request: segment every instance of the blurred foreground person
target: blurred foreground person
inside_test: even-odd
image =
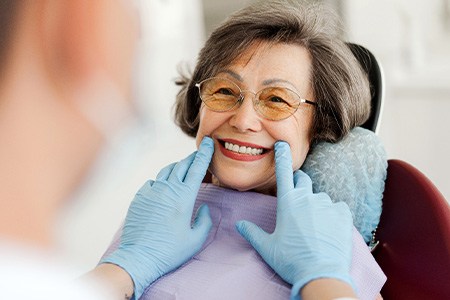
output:
[[[54,254],[53,227],[59,212],[80,184],[111,135],[133,118],[133,106],[130,95],[132,67],[137,36],[136,13],[127,1],[113,0],[85,1],[40,1],[12,0],[0,2],[0,139],[2,146],[0,150],[0,290],[3,298],[26,299],[120,299],[131,298],[135,284],[128,273],[114,264],[104,264],[94,269],[84,282],[90,282],[91,287],[81,287],[69,280],[63,268],[54,264],[49,257]],[[185,256],[193,255],[195,243],[201,246],[210,227],[207,218],[200,217],[191,234],[184,232],[192,244],[171,241]],[[209,164],[212,148],[206,145],[201,160],[192,161],[199,155],[193,154],[185,162],[183,172],[193,171],[197,174],[199,186]],[[140,233],[151,219],[146,213],[134,216],[131,209],[129,224],[138,223],[130,233],[146,238]],[[169,214],[178,208],[176,198],[173,208],[155,208],[147,213]],[[139,241],[127,248],[131,263],[139,250]],[[149,283],[154,276],[148,271],[133,279]],[[156,253],[151,259],[159,259],[158,253],[170,255],[163,247],[153,245]],[[131,206],[141,213],[145,206],[135,201]],[[177,261],[167,265],[168,271],[182,263]],[[164,224],[152,227],[153,231],[160,232]],[[137,265],[150,258],[140,256]],[[104,279],[100,284],[95,279]]]

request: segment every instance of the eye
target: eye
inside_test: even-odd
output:
[[[218,89],[215,93],[215,94],[228,95],[234,95],[233,91],[231,89],[227,88],[222,88]]]
[[[273,103],[279,103],[284,104],[282,103],[287,104],[288,104],[285,100],[280,97],[277,96],[273,96],[269,98],[269,101]]]
[[[290,109],[296,106],[296,95],[288,89],[280,87],[270,87],[260,91],[259,98],[262,103],[268,107],[276,109]]]

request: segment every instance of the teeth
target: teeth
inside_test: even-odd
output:
[[[242,154],[254,155],[258,155],[262,154],[263,150],[263,149],[254,148],[243,146],[241,146],[227,142],[225,142],[225,148],[231,151]]]

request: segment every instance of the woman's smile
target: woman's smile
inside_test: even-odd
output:
[[[227,138],[228,139],[218,139],[219,148],[222,154],[227,157],[231,159],[242,161],[247,161],[247,162],[259,160],[265,157],[271,150],[271,149],[255,144]]]

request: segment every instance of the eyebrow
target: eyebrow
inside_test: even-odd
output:
[[[272,79],[267,79],[262,82],[263,85],[266,86],[271,85],[275,83],[283,83],[288,84],[295,88],[297,87],[294,84],[287,80],[274,78]],[[224,70],[219,73],[225,73],[231,76],[235,79],[241,82],[245,81],[244,80],[243,77],[231,70],[227,69]]]
[[[242,77],[238,74],[228,69],[224,69],[226,70],[223,70],[219,73],[226,73],[234,78],[239,81],[242,82],[244,81]]]
[[[295,87],[295,85],[289,81],[281,79],[273,78],[275,79],[268,79],[263,81],[263,85],[270,85],[276,83],[286,83],[294,87]]]

